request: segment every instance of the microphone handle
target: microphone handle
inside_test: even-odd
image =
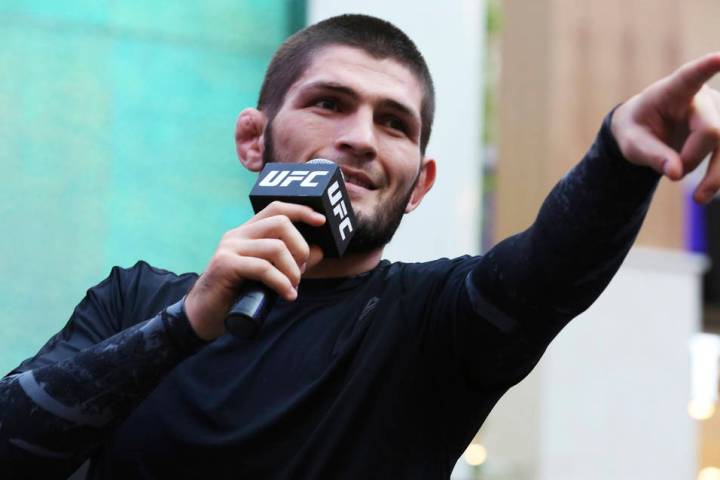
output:
[[[250,281],[244,283],[238,298],[226,317],[224,322],[227,331],[239,339],[253,339],[258,335],[264,323],[265,318],[275,302],[278,294],[260,282]]]

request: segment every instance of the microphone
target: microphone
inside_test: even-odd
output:
[[[349,200],[341,170],[334,162],[324,159],[313,159],[306,163],[299,164],[277,163],[267,163],[261,171],[255,184],[249,195],[253,210],[257,213],[275,200],[309,206],[326,217],[326,221],[322,226],[312,227],[306,224],[298,224],[297,228],[309,244],[319,245],[326,257],[342,257],[355,231],[356,219]],[[237,338],[250,339],[256,337],[261,329],[265,318],[277,298],[277,294],[260,282],[248,281],[243,284],[237,300],[229,312],[225,320],[225,328]]]

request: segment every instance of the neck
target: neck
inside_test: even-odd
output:
[[[370,252],[346,255],[341,258],[325,258],[303,274],[303,278],[323,278],[346,277],[357,275],[372,270],[380,262],[384,248],[379,248]]]

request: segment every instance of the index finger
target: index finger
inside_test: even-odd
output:
[[[245,223],[250,224],[262,219],[278,215],[284,215],[294,222],[301,222],[306,223],[312,226],[321,226],[325,221],[325,216],[317,212],[308,206],[299,204],[278,201],[275,200]]]
[[[666,85],[666,91],[674,97],[678,97],[689,100],[702,88],[704,84],[720,71],[720,52],[715,52],[685,64],[668,77]]]

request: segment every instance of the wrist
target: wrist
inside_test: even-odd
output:
[[[610,136],[620,157],[629,163],[633,163],[625,153],[622,139],[623,131],[627,128],[624,121],[625,115],[625,109],[627,109],[628,103],[633,100],[631,99],[618,105],[609,113],[609,128]]]
[[[180,349],[184,351],[193,352],[209,343],[212,338],[207,338],[202,336],[191,323],[186,310],[186,303],[187,297],[185,296],[177,302],[165,308],[161,314],[163,322],[168,332]]]
[[[211,341],[223,334],[223,329],[213,328],[213,322],[207,320],[207,312],[203,312],[203,309],[199,307],[196,297],[193,294],[193,289],[185,298],[183,309],[185,315],[190,326],[198,337],[207,342]],[[218,323],[222,326],[222,321]]]

